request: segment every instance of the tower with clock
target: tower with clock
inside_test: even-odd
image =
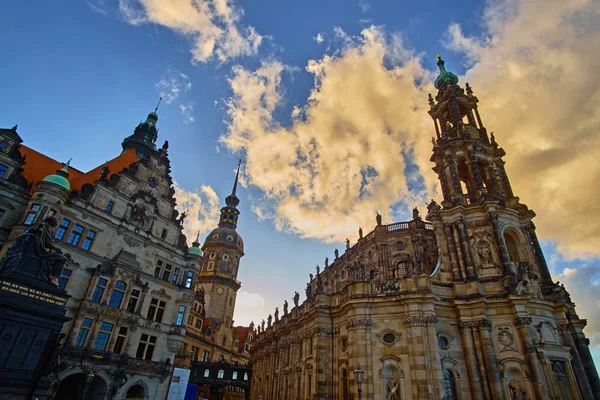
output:
[[[240,213],[237,207],[240,201],[236,194],[241,161],[240,159],[232,192],[225,200],[226,205],[222,208],[218,225],[206,238],[202,250],[204,254],[201,273],[198,278],[198,288],[204,291],[207,317],[221,329],[226,330],[223,334],[226,339],[222,339],[224,346],[231,338],[230,330],[233,322],[233,316],[237,292],[242,285],[237,279],[240,260],[244,253],[242,237],[236,231],[238,219]]]

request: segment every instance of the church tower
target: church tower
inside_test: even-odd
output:
[[[496,142],[493,132],[488,134],[478,110],[478,100],[469,84],[459,87],[457,76],[445,69],[444,60],[438,55],[439,75],[434,83],[438,93],[435,99],[429,94],[430,114],[434,122],[436,137],[432,138],[433,152],[431,159],[440,182],[443,198],[441,206],[432,200],[428,207],[427,219],[432,222],[437,238],[440,268],[434,279],[452,285],[458,314],[458,325],[467,363],[469,383],[473,393],[484,394],[484,398],[501,398],[512,389],[500,383],[520,380],[497,366],[502,354],[492,350],[492,331],[501,349],[511,325],[502,319],[510,315],[523,348],[522,352],[524,364],[530,373],[532,398],[572,398],[570,394],[580,390],[583,398],[599,398],[600,382],[588,347],[589,341],[582,331],[586,322],[578,317],[568,294],[564,288],[553,282],[532,222],[535,214],[514,195],[504,165],[505,152]],[[549,350],[552,343],[563,343],[561,358]],[[489,307],[488,302],[503,303],[504,309]],[[568,349],[571,365],[566,361],[564,349]],[[552,316],[544,321],[539,315]],[[475,367],[481,365],[483,373]]]
[[[459,86],[457,76],[445,69],[444,60],[438,55],[438,65],[440,73],[435,82],[438,93],[435,99],[429,94],[430,114],[434,122],[436,137],[432,138],[434,170],[439,178],[443,196],[442,208],[430,204],[428,219],[436,225],[442,256],[449,260],[453,280],[471,280],[492,275],[520,275],[526,265],[539,279],[541,285],[552,285],[552,280],[532,222],[535,213],[519,202],[519,198],[514,195],[504,166],[503,157],[505,153],[496,141],[493,132],[489,135],[482,122],[477,106],[478,100],[469,84],[464,89]],[[474,228],[487,227],[485,234]]]
[[[204,291],[207,317],[225,328],[231,328],[237,292],[241,286],[237,278],[240,259],[244,255],[242,238],[236,231],[239,213],[237,207],[240,201],[236,194],[241,160],[240,160],[231,194],[225,198],[226,205],[222,208],[218,226],[207,237],[202,248],[204,255],[202,269],[198,279],[199,289]]]

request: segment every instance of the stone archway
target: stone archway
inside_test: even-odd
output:
[[[106,382],[99,375],[81,373],[77,373],[68,376],[61,381],[54,399],[57,400],[102,400],[105,398],[108,388]]]
[[[132,386],[128,389],[126,394],[125,399],[130,400],[143,400],[145,395],[145,391],[143,387],[141,385],[137,384]]]

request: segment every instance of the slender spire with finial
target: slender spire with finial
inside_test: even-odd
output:
[[[238,161],[238,166],[235,179],[234,184],[232,191],[232,196],[236,196],[236,193],[238,181],[240,168],[242,161],[240,158]]]
[[[162,100],[162,97],[160,97],[157,105],[154,111],[154,113],[157,113],[157,111]]]

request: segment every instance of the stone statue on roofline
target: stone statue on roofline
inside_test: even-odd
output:
[[[298,307],[299,303],[299,298],[300,296],[298,291],[295,291],[295,296],[294,294],[293,300],[295,307]]]
[[[279,311],[277,306],[275,309],[274,316],[275,322],[279,321]]]
[[[284,301],[283,310],[283,314],[284,316],[288,314],[288,304],[287,300]]]

